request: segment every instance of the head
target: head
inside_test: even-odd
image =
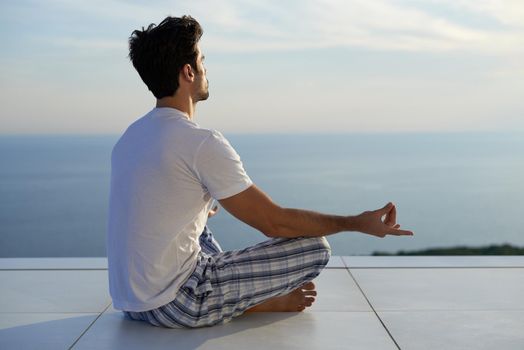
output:
[[[203,58],[198,43],[203,33],[201,26],[196,20],[189,16],[178,17],[167,17],[159,25],[151,24],[145,29],[133,31],[129,40],[129,56],[135,68],[146,85],[157,99],[173,96],[180,90],[190,94],[195,101],[204,100],[209,96],[206,72],[202,62]]]

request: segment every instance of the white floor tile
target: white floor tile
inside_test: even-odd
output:
[[[329,261],[326,267],[329,268],[345,268],[344,262],[343,262],[341,257],[339,256],[331,256]]]
[[[524,268],[498,268],[474,269],[468,268],[438,269],[428,268],[426,269],[350,269],[351,272],[373,306],[377,310],[387,311],[426,310],[524,310],[522,299],[524,292]]]
[[[0,313],[0,349],[15,349],[19,350],[28,349],[68,349],[73,343],[92,322],[99,313],[89,314],[40,313]]]
[[[316,285],[318,294],[314,304],[306,311],[373,311],[369,305],[346,269],[324,269],[318,277],[313,281]]]
[[[520,350],[524,349],[524,311],[410,311],[406,312],[379,312],[380,316],[402,350],[417,350],[421,349],[430,350],[454,350],[473,349],[477,350],[488,349]]]
[[[380,267],[378,268],[417,267],[417,268],[424,267],[524,267],[524,256],[345,256],[341,257],[348,267],[353,268]]]
[[[245,314],[224,325],[197,329],[167,329],[155,327],[143,322],[125,319],[122,313],[112,311],[103,314],[80,340],[74,349],[118,350],[149,349],[209,349],[216,350],[247,349],[251,350],[264,349],[298,349],[303,350],[316,349],[397,349],[373,312],[267,313]]]
[[[108,288],[107,271],[90,270],[68,271],[55,270],[51,271],[33,271],[19,270],[17,271],[0,271],[0,279],[2,283],[0,287],[0,312],[76,312],[80,313],[87,312],[102,312],[110,303]]]
[[[350,271],[402,349],[524,349],[524,305],[521,300],[524,293],[524,268],[502,268],[510,263],[501,259],[468,260],[471,268],[450,268],[461,261],[418,259],[419,268],[409,268],[417,259],[382,260],[395,257],[360,257],[360,266],[348,257],[344,257],[347,263],[354,263]],[[176,330],[153,327],[143,322],[126,320],[121,312],[111,309],[102,315],[81,339],[74,349],[142,349],[146,348],[171,349],[302,349],[392,349],[396,348],[346,269],[327,268],[315,279],[318,295],[314,306],[301,313],[270,313],[246,314],[225,325],[193,330]],[[67,349],[110,302],[106,270],[65,271],[61,270],[23,270],[25,268],[37,269],[36,259],[31,261],[12,261],[2,265],[21,270],[0,270],[0,349]],[[59,261],[47,260],[43,265],[60,268]],[[332,268],[344,261],[338,257],[333,257]],[[390,268],[369,268],[369,264]],[[479,268],[485,265],[499,266],[495,268]],[[78,266],[88,262],[78,260]],[[442,268],[430,268],[439,263]],[[513,259],[512,267],[519,262]]]

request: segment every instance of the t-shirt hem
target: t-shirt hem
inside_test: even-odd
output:
[[[163,301],[161,301],[154,304],[134,304],[123,302],[113,299],[113,308],[123,311],[140,312],[150,311],[151,310],[156,309],[173,301],[175,297],[173,297]]]
[[[158,308],[171,302],[175,299],[176,295],[180,289],[189,279],[196,269],[198,262],[197,258],[193,263],[193,267],[190,269],[190,273],[184,278],[180,284],[175,290],[172,296],[165,297],[154,303],[132,303],[113,298],[112,297],[113,307],[114,308],[121,311],[142,312],[153,310]]]

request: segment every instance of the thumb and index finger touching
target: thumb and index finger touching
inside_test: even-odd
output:
[[[396,210],[396,206],[392,202],[388,202],[385,206],[375,211],[381,214],[381,217],[387,215],[383,223],[388,226],[388,234],[397,235],[411,235],[415,234],[412,231],[399,229],[400,225],[396,223],[396,217],[397,213]]]
[[[388,202],[385,206],[377,210],[377,211],[381,212],[385,213],[384,214],[389,212],[391,209],[395,207],[395,206],[392,202]]]

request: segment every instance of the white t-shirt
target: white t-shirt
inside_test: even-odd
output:
[[[114,146],[111,158],[111,181],[107,241],[108,268],[110,292],[115,309],[138,312],[150,310],[166,304],[173,300],[179,288],[189,277],[196,265],[197,256],[200,251],[199,236],[203,230],[214,201],[229,197],[241,192],[253,184],[243,167],[240,157],[223,135],[216,130],[201,128],[184,113],[173,108],[155,108],[131,125]]]

